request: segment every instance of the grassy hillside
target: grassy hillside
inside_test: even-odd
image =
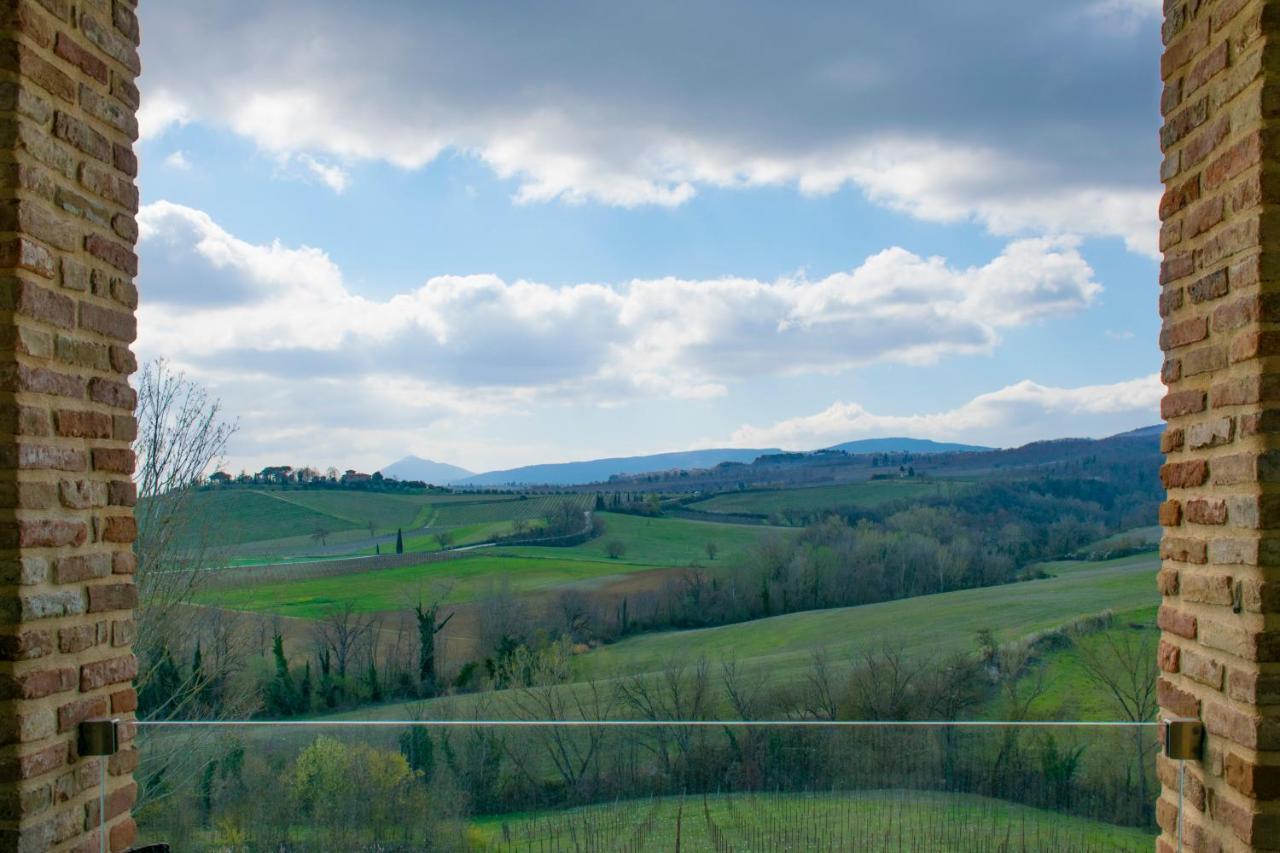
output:
[[[802,673],[814,648],[823,647],[843,657],[887,645],[918,653],[971,648],[976,631],[990,627],[1002,642],[1063,625],[1078,617],[1108,610],[1120,611],[1155,605],[1157,599],[1154,581],[1159,559],[1149,553],[1117,560],[1094,563],[1052,563],[1044,565],[1055,577],[1000,586],[965,590],[855,607],[799,613],[715,628],[640,635],[593,651],[576,659],[582,677],[608,677],[656,669],[670,659],[704,656],[714,660],[732,655],[754,666],[767,667],[776,674]]]
[[[963,853],[976,850],[1146,851],[1152,847],[1153,835],[1138,829],[1121,827],[973,795],[926,792],[868,791],[848,793],[796,794],[747,794],[677,797],[630,801],[559,811],[492,816],[473,821],[467,840],[480,850],[609,849],[647,849],[705,851],[729,849],[799,850],[803,849],[912,850]]]
[[[784,531],[769,528],[665,518],[656,518],[603,512],[596,515],[606,526],[603,534],[579,546],[554,549],[554,553],[609,562],[681,567],[696,561],[708,567],[740,560],[756,543],[769,536],[786,535]],[[530,556],[547,554],[550,549],[533,547],[501,548],[502,553]],[[618,560],[610,560],[606,549],[614,540],[625,545],[625,552]],[[706,547],[709,542],[715,543],[719,548],[715,561],[708,558]]]
[[[590,495],[567,495],[563,496],[532,496],[481,502],[456,502],[439,506],[431,522],[431,526],[444,527],[459,526],[502,521],[531,520],[546,517],[567,503],[573,505],[577,511],[590,510],[594,500]]]
[[[190,537],[204,537],[210,546],[230,548],[259,541],[311,535],[320,526],[333,532],[361,527],[363,523],[293,500],[280,498],[281,492],[235,489],[235,490],[199,492],[191,496],[190,522],[186,535]],[[301,493],[288,493],[290,498]]]
[[[724,493],[688,505],[690,509],[713,513],[759,515],[787,512],[809,512],[852,507],[871,508],[893,500],[916,498],[937,493],[941,490],[955,490],[958,486],[954,483],[896,480],[866,481],[840,485]]]
[[[269,613],[302,618],[319,618],[332,604],[351,600],[359,611],[371,612],[403,609],[416,601],[420,589],[424,597],[434,597],[438,590],[447,590],[446,603],[461,603],[482,597],[501,583],[507,583],[514,592],[536,592],[578,582],[591,581],[649,568],[639,564],[554,557],[528,557],[494,556],[485,553],[462,559],[389,569],[336,577],[260,584],[242,588],[211,591],[199,597],[199,603],[234,610]]]

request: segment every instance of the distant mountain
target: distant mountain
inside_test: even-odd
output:
[[[605,481],[615,474],[638,474],[677,469],[710,468],[723,462],[735,462],[750,463],[760,456],[780,452],[776,449],[736,449],[728,448],[664,453],[642,456],[609,458],[563,463],[534,465],[479,474],[453,482],[457,486],[551,485],[576,485]]]
[[[880,438],[856,440],[836,445],[826,449],[846,452],[852,454],[909,452],[914,453],[983,452],[995,449],[990,447],[955,443],[937,442],[931,440],[901,437]]]
[[[1144,437],[1159,437],[1164,432],[1165,424],[1157,424],[1139,428],[1112,436],[1109,438]]]
[[[472,472],[457,466],[425,459],[413,455],[409,455],[381,469],[382,476],[403,480],[420,480],[429,484],[440,485],[450,484],[472,475]]]

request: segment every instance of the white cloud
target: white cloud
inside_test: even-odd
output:
[[[181,171],[187,171],[191,169],[191,164],[185,154],[182,150],[176,150],[167,156],[163,162],[166,167]]]
[[[558,287],[522,280],[509,282],[492,275],[437,276],[382,301],[350,291],[338,266],[319,248],[251,244],[230,234],[202,212],[163,201],[146,206],[139,215],[143,264],[140,345],[145,352],[167,355],[193,364],[288,378],[393,377],[467,395],[480,388],[493,395],[533,394],[608,402],[640,395],[703,398],[723,394],[733,384],[769,375],[836,373],[875,362],[928,363],[947,356],[992,352],[1001,330],[1080,310],[1093,302],[1102,289],[1072,241],[1041,238],[1014,241],[985,265],[960,268],[898,248],[885,249],[851,270],[812,280],[799,275],[768,282],[742,278],[635,280],[614,285],[586,283]]]
[[[145,141],[159,136],[171,127],[185,125],[191,121],[192,116],[189,104],[181,97],[163,89],[148,90],[139,108],[137,115],[139,126],[140,139]]]
[[[1049,6],[1019,0],[996,0],[979,13],[965,4],[938,2],[921,15],[900,4],[829,4],[800,15],[784,4],[595,4],[558,14],[529,5],[504,6],[501,27],[480,5],[280,0],[271,4],[174,0],[142,9],[147,29],[145,135],[189,119],[225,126],[277,154],[379,160],[415,169],[450,151],[474,156],[514,183],[517,202],[599,202],[621,206],[683,204],[706,187],[791,186],[810,194],[855,186],[880,203],[928,220],[978,222],[996,234],[1063,233],[1121,237],[1133,251],[1155,254],[1157,81],[1149,69],[1159,49],[1153,0],[1080,0]],[[192,31],[217,40],[223,49],[196,53],[184,48]],[[316,174],[338,190],[346,174],[326,163]]]
[[[896,435],[1008,446],[1065,434],[1063,424],[1069,418],[1069,435],[1105,435],[1159,421],[1158,407],[1165,390],[1157,374],[1117,383],[1073,388],[1049,387],[1026,380],[990,393],[983,394],[954,409],[928,414],[886,415],[872,413],[856,403],[837,402],[818,414],[782,420],[766,427],[744,426],[733,433],[731,441],[735,446],[811,449],[863,437]]]
[[[281,168],[290,169],[295,163],[302,167],[307,179],[318,180],[337,194],[341,194],[350,186],[350,175],[348,171],[340,166],[320,160],[306,153],[295,154],[285,153],[278,157]]]

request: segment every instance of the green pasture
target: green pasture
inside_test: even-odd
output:
[[[647,568],[641,565],[554,557],[518,557],[491,555],[488,549],[463,558],[333,577],[250,585],[242,588],[209,591],[199,597],[198,603],[232,610],[269,613],[298,618],[319,618],[336,603],[351,601],[362,612],[401,610],[417,601],[420,591],[424,600],[439,598],[449,604],[479,599],[505,583],[515,593],[537,592],[578,582],[591,581]]]
[[[579,512],[591,509],[595,497],[588,495],[540,496],[531,495],[515,499],[483,502],[452,503],[440,506],[431,522],[432,526],[447,527],[496,522],[523,520],[528,521],[545,518],[567,503],[573,506]]]
[[[848,508],[872,508],[894,500],[919,498],[939,494],[954,494],[955,490],[964,487],[952,481],[929,481],[892,479],[860,482],[828,486],[734,492],[725,493],[688,504],[689,509],[713,513],[755,515],[768,515],[785,512],[815,512]]]
[[[923,850],[962,853],[975,850],[1043,850],[1148,851],[1154,840],[1150,833],[970,794],[883,790],[842,793],[798,794],[784,793],[670,797],[619,802],[565,810],[490,816],[472,821],[466,838],[478,850],[633,849],[708,851],[727,849],[854,849],[872,851]]]
[[[754,545],[771,536],[785,535],[784,531],[773,528],[667,518],[656,518],[614,513],[600,512],[595,514],[605,527],[603,534],[577,546],[564,548],[528,546],[501,549],[502,553],[529,556],[552,554],[619,563],[682,567],[695,563],[711,568],[740,561]],[[618,541],[626,548],[624,554],[616,560],[609,559],[607,551],[609,544]],[[719,551],[715,559],[709,559],[706,549],[707,543],[715,543]]]
[[[990,587],[962,590],[861,606],[798,613],[720,627],[639,635],[577,657],[580,676],[603,678],[658,669],[668,661],[704,656],[711,660],[731,657],[776,674],[796,675],[808,667],[813,651],[821,646],[837,656],[848,657],[886,646],[917,654],[937,654],[970,648],[979,629],[990,628],[1002,643],[1061,626],[1083,616],[1109,610],[1120,612],[1157,604],[1154,577],[1159,565],[1155,555],[1144,554],[1105,562],[1062,562],[1043,565],[1054,577]]]

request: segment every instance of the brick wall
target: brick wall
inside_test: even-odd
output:
[[[1158,584],[1162,599],[1159,696],[1163,715],[1200,717],[1208,730],[1203,761],[1187,763],[1185,836],[1191,850],[1280,849],[1280,504],[1280,222],[1275,205],[1280,196],[1277,144],[1280,110],[1280,2],[1276,0],[1165,0],[1161,146],[1163,150],[1160,248],[1165,253],[1160,271],[1163,364],[1166,463],[1161,474],[1169,494],[1159,516],[1164,528]],[[1164,832],[1158,849],[1174,850],[1177,783],[1175,766],[1160,758],[1163,791],[1156,813]]]
[[[129,346],[135,334],[137,165],[131,146],[137,135],[138,28],[133,0],[0,0],[0,397],[0,580],[4,585],[0,637],[0,850],[97,850],[97,783],[103,759],[77,756],[76,725],[83,719],[111,714],[130,720],[137,699],[130,683],[137,666],[130,649],[136,596],[132,573],[134,395],[126,380],[136,365]],[[126,849],[136,832],[128,810],[134,799],[132,729],[126,722],[124,750],[107,761],[110,775],[107,809],[111,849]]]

